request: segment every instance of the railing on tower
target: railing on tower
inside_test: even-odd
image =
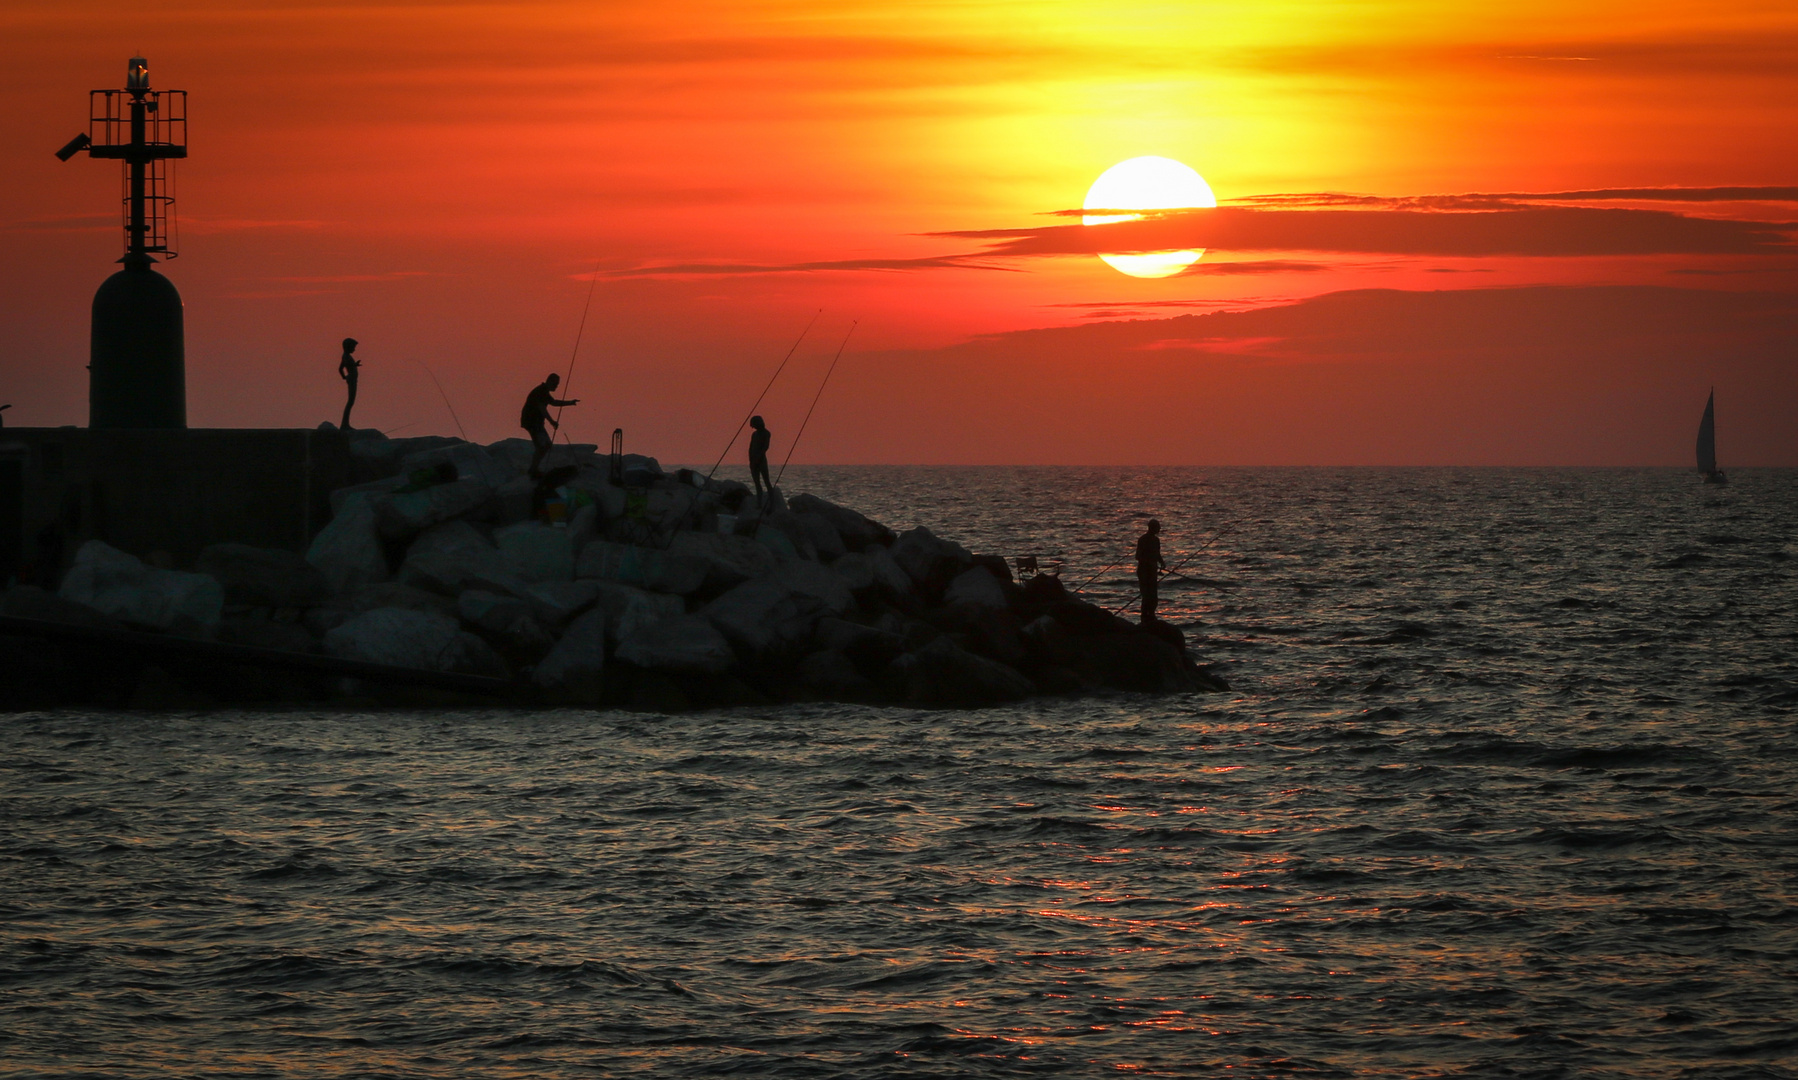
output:
[[[153,91],[146,89],[98,90],[90,91],[90,156],[121,159],[122,211],[127,251],[154,252],[170,259],[177,256],[173,209],[175,193],[173,160],[186,156],[187,123],[185,90]],[[141,163],[142,223],[134,226],[134,163]],[[141,239],[132,235],[141,228]]]

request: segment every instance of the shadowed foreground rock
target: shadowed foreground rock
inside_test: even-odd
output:
[[[0,610],[69,625],[113,626],[426,670],[502,677],[520,702],[669,709],[792,700],[834,700],[948,708],[1001,704],[1034,695],[1111,689],[1164,693],[1226,688],[1189,657],[1178,629],[1163,623],[1140,628],[1072,595],[1051,575],[1015,583],[1003,558],[978,554],[921,526],[901,533],[814,495],[774,496],[761,508],[740,483],[664,473],[652,457],[629,456],[622,487],[611,483],[607,459],[586,446],[554,448],[543,467],[564,470],[553,524],[532,519],[529,445],[515,439],[486,448],[439,437],[393,440],[358,431],[359,466],[377,478],[331,494],[335,515],[303,556],[227,543],[205,549],[192,572],[158,567],[94,541],[81,549],[56,596],[22,586],[5,595]],[[313,696],[367,689],[312,681]]]

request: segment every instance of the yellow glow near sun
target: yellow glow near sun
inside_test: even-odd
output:
[[[1118,163],[1101,174],[1091,186],[1083,203],[1083,209],[1120,210],[1144,210],[1216,207],[1216,199],[1207,182],[1196,171],[1176,160],[1157,156],[1141,156]],[[1202,257],[1204,249],[1130,254],[1101,254],[1102,260],[1121,272],[1138,278],[1159,278],[1175,275]],[[1141,214],[1086,214],[1081,223],[1091,225],[1141,219]]]

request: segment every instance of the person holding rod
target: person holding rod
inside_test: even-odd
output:
[[[559,422],[549,415],[549,407],[560,408],[579,404],[579,399],[559,400],[552,396],[560,382],[559,376],[553,372],[529,393],[521,414],[521,425],[530,435],[535,450],[529,471],[530,478],[540,478],[540,464],[553,445],[553,439],[544,426],[559,428]]]

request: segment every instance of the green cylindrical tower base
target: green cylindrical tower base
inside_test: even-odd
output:
[[[92,308],[90,363],[90,428],[186,428],[183,305],[175,285],[151,268],[148,256],[126,257],[126,268],[107,279],[96,293]]]

